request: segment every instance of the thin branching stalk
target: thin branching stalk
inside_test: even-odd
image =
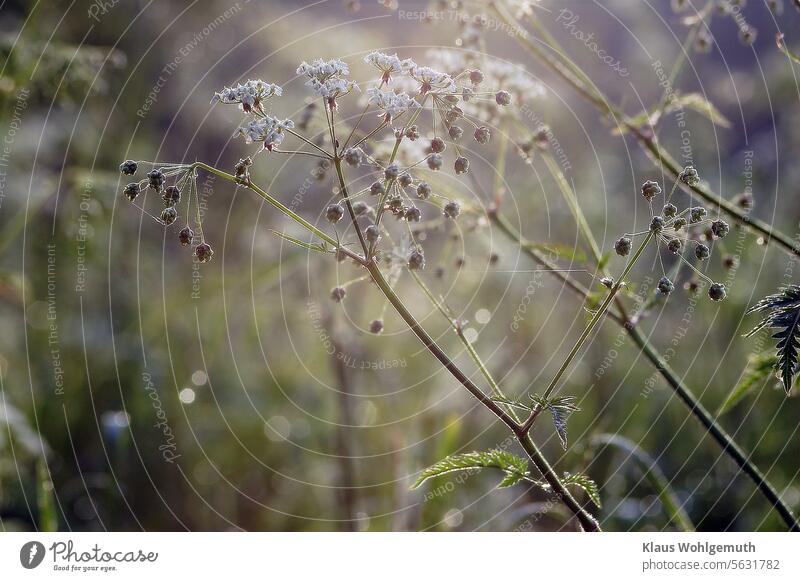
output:
[[[608,317],[616,322],[628,334],[690,411],[709,432],[725,454],[731,457],[736,463],[751,479],[758,489],[778,513],[791,531],[800,531],[800,522],[790,509],[777,493],[774,487],[754,464],[750,458],[702,405],[689,388],[666,362],[659,352],[649,341],[632,321],[610,311]],[[493,213],[493,221],[505,235],[517,245],[531,258],[539,264],[546,267],[552,274],[563,281],[567,287],[584,300],[589,299],[589,292],[550,265],[501,215]]]
[[[516,40],[533,56],[553,71],[577,92],[595,106],[604,115],[608,117],[619,126],[629,130],[654,163],[666,173],[676,179],[683,168],[653,136],[650,131],[646,131],[622,112],[620,108],[611,103],[591,80],[567,55],[550,34],[543,35],[552,54],[543,49],[527,36],[515,35]],[[708,186],[701,182],[695,186],[681,185],[707,202],[717,207],[736,222],[765,237],[767,241],[773,241],[786,252],[800,257],[800,243],[763,221],[752,217],[747,213],[711,190]],[[497,2],[490,2],[491,7],[501,20],[511,27],[521,27],[520,23]],[[540,33],[546,30],[532,14],[527,17]]]

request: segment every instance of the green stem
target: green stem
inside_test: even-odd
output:
[[[731,457],[736,463],[751,479],[758,489],[778,513],[791,531],[800,531],[800,523],[791,510],[780,498],[772,485],[724,429],[715,421],[711,415],[700,403],[691,391],[666,362],[660,354],[642,334],[634,323],[625,317],[609,313],[609,318],[613,319],[633,340],[689,410],[711,434],[724,453]],[[513,230],[500,215],[494,217],[494,222],[507,237],[514,242],[536,262],[543,265],[542,258],[534,249],[526,247],[524,239]],[[588,291],[582,290],[579,285],[572,284],[568,287],[585,300],[588,296]],[[564,280],[563,272],[551,271],[554,276]]]
[[[570,493],[542,454],[527,435],[520,432],[520,426],[495,402],[481,391],[444,352],[430,335],[425,331],[385,279],[376,262],[370,262],[366,267],[378,287],[406,324],[435,358],[477,399],[496,416],[515,434],[526,453],[559,498],[575,515],[585,530],[595,532],[601,530],[596,520]]]
[[[653,232],[649,232],[633,256],[628,262],[622,273],[611,289],[609,293],[584,330],[550,382],[542,397],[546,400],[557,386],[560,380],[594,329],[603,317],[615,296],[624,283],[624,280],[643,253],[653,236]],[[538,405],[523,426],[523,430],[529,431],[542,408]]]

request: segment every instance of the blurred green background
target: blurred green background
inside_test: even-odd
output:
[[[230,109],[208,105],[215,89],[253,77],[284,85],[291,96],[274,106],[295,119],[306,93],[294,71],[301,60],[336,56],[355,63],[369,50],[383,49],[424,63],[427,48],[456,45],[464,30],[453,17],[421,23],[406,13],[430,8],[419,1],[388,8],[376,2],[204,2],[0,3],[0,131],[4,140],[0,168],[0,518],[3,530],[453,530],[572,529],[558,507],[539,515],[548,495],[521,487],[493,492],[497,474],[441,478],[412,493],[409,488],[419,470],[448,454],[509,444],[506,433],[431,358],[389,309],[384,334],[373,337],[365,327],[385,310],[374,288],[355,284],[341,306],[327,299],[331,287],[358,274],[355,268],[303,252],[272,235],[284,222],[251,194],[201,175],[205,236],[215,245],[215,261],[200,267],[165,229],[126,203],[117,166],[124,159],[203,161],[228,169],[253,148],[232,137],[239,117]],[[570,448],[564,453],[550,425],[538,424],[536,438],[560,470],[585,471],[601,486],[603,525],[608,530],[673,530],[656,488],[627,451],[596,445],[602,434],[619,434],[654,461],[699,530],[784,530],[774,513],[615,326],[606,322],[570,375],[563,391],[577,396],[581,410],[570,418]],[[733,19],[714,14],[715,47],[707,54],[692,53],[675,86],[704,94],[730,122],[730,128],[716,127],[700,114],[687,112],[694,162],[713,189],[730,199],[751,188],[757,215],[795,237],[800,217],[800,143],[797,71],[773,43],[777,28],[796,32],[800,15],[788,2],[778,21],[763,2],[751,0],[741,14],[760,31],[753,47],[743,46]],[[487,228],[442,251],[428,267],[445,266],[444,278],[429,280],[479,333],[475,344],[510,394],[546,384],[587,320],[579,302],[554,279],[526,271],[535,267],[498,232]],[[772,343],[740,337],[752,323],[742,315],[751,302],[796,279],[793,261],[776,249],[736,230],[716,251],[709,273],[728,285],[729,300],[720,305],[679,292],[655,308],[641,325],[707,407],[715,411],[740,379],[752,351]],[[663,178],[632,140],[616,137],[595,110],[522,50],[511,34],[485,29],[487,52],[524,65],[548,89],[534,111],[556,134],[571,165],[569,176],[604,251],[624,232],[648,223],[648,209],[634,194],[642,180]],[[668,71],[680,51],[687,29],[665,3],[542,1],[541,19],[605,92],[633,115],[662,98],[653,62],[659,59]],[[795,509],[800,508],[798,404],[773,381],[763,382],[720,420]],[[574,246],[578,237],[568,208],[542,166],[511,155],[505,173],[510,198],[504,210],[530,240]],[[331,177],[317,181],[307,160],[258,157],[253,178],[309,218],[318,221],[331,195]],[[414,286],[405,280],[398,287],[429,329],[474,374],[461,346]],[[624,78],[605,65],[557,20],[562,7],[580,16],[579,25],[630,71]],[[669,120],[659,138],[679,156],[682,131]],[[662,276],[662,264],[653,257],[638,268],[633,280]],[[516,332],[509,328],[526,293],[531,301]],[[726,272],[719,258],[737,254],[739,266]],[[491,252],[501,255],[496,267],[484,268]],[[800,46],[800,36],[788,32],[787,43]],[[488,171],[477,178],[490,187]]]

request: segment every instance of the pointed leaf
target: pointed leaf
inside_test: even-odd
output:
[[[602,507],[598,485],[589,477],[583,474],[572,474],[566,471],[563,476],[562,481],[566,486],[575,486],[584,490],[589,498],[596,506],[600,508]]]
[[[512,454],[498,449],[492,449],[484,452],[473,452],[462,454],[452,455],[423,470],[410,489],[416,489],[428,479],[454,472],[477,469],[488,468],[500,469],[507,474],[500,485],[508,486],[527,478],[528,461]],[[513,478],[508,477],[513,474]]]
[[[717,415],[721,415],[731,410],[743,399],[747,396],[758,383],[774,376],[773,372],[777,361],[777,356],[773,354],[752,354],[749,359],[747,366],[744,371],[741,379],[728,396],[717,411]]]

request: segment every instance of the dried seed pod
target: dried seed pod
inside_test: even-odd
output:
[[[411,252],[408,258],[407,263],[409,270],[419,270],[424,269],[425,265],[425,260],[424,255],[420,249]]]
[[[506,91],[502,90],[496,93],[495,98],[496,103],[501,106],[506,106],[510,105],[512,101],[512,97],[510,93]]]
[[[379,319],[374,319],[376,320],[371,321],[369,329],[371,333],[375,334],[379,334],[383,331],[384,325],[383,321]]]
[[[193,240],[194,236],[192,229],[188,227],[183,228],[179,233],[179,240],[182,246],[187,246],[191,244]]]
[[[163,202],[166,207],[171,207],[176,205],[180,202],[181,196],[181,192],[177,186],[172,185],[165,188],[162,197]]]
[[[444,205],[443,210],[443,215],[447,218],[455,219],[460,213],[460,205],[455,201],[449,201]]]
[[[454,164],[454,168],[456,175],[466,173],[469,171],[469,161],[466,157],[460,156],[456,160]]]
[[[212,258],[214,253],[212,248],[209,244],[205,243],[201,243],[196,247],[195,254],[199,262],[204,263],[209,262]]]
[[[707,259],[710,255],[710,251],[709,247],[704,244],[698,244],[695,249],[695,255],[698,260],[703,260]]]
[[[721,301],[725,299],[727,294],[726,289],[724,285],[720,283],[714,283],[709,286],[708,295],[711,300],[716,302]]]
[[[138,183],[130,183],[125,186],[123,193],[130,201],[134,201],[141,191],[141,189]]]
[[[665,223],[664,217],[658,216],[654,216],[651,221],[649,228],[651,232],[655,234],[659,234],[663,230]]]
[[[422,199],[428,199],[431,194],[432,190],[430,185],[425,182],[421,182],[417,187],[417,196]]]
[[[443,139],[438,137],[434,137],[430,143],[430,148],[431,152],[436,153],[440,153],[444,152],[446,148],[446,144]]]
[[[435,171],[440,170],[443,164],[442,155],[434,153],[428,156],[427,160],[427,164],[430,169]]]
[[[120,165],[119,169],[122,174],[131,176],[135,174],[138,168],[137,162],[130,160],[126,160]]]
[[[346,295],[346,291],[344,287],[338,286],[332,289],[330,294],[330,298],[335,302],[340,303],[344,299]]]
[[[615,249],[616,253],[620,256],[626,256],[629,254],[632,247],[632,239],[623,236],[616,241],[615,245]]]
[[[170,225],[177,220],[178,216],[177,210],[173,207],[166,207],[162,212],[160,217],[162,222],[166,225]]]
[[[670,293],[674,291],[674,285],[670,279],[665,276],[659,280],[657,287],[660,292],[665,295],[669,295]]]
[[[344,210],[341,205],[337,204],[330,204],[326,209],[326,219],[330,222],[334,224],[341,220],[344,215]]]
[[[662,192],[661,188],[657,182],[648,180],[642,184],[641,189],[642,196],[649,202],[657,195]]]

